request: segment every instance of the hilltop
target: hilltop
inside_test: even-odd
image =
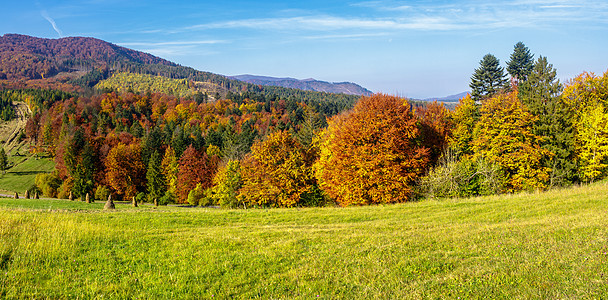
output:
[[[340,93],[352,95],[369,96],[373,93],[365,88],[357,84],[349,82],[336,82],[332,83],[318,80],[312,78],[300,80],[293,78],[280,78],[264,76],[248,75],[237,75],[229,77],[235,79],[254,84],[273,86],[279,86],[288,88],[292,88],[311,91],[315,91],[333,93]]]

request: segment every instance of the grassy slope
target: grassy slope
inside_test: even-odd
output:
[[[55,164],[53,160],[48,158],[37,158],[34,156],[11,156],[11,164],[15,164],[3,174],[0,174],[0,192],[17,192],[20,194],[24,193],[26,189],[30,188],[34,184],[36,175],[40,173],[48,173],[53,171],[55,167]]]
[[[537,194],[525,194],[454,200],[434,201],[375,207],[254,210],[220,210],[196,208],[162,207],[156,210],[149,206],[135,208],[120,204],[116,212],[101,212],[102,203],[90,204],[60,200],[22,200],[0,199],[0,298],[238,298],[453,298],[608,298],[608,202],[605,197],[608,187],[606,182],[588,186]]]

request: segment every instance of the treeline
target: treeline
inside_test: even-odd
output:
[[[583,73],[564,85],[560,84],[556,71],[546,58],[541,56],[535,61],[528,48],[521,42],[516,44],[507,66],[510,82],[496,57],[490,54],[484,56],[471,79],[472,97],[462,98],[452,115],[454,125],[447,148],[439,163],[421,182],[429,195],[443,197],[483,195],[524,190],[535,190],[603,179],[608,173],[608,111],[606,107],[608,100],[608,72],[600,77],[590,73]]]

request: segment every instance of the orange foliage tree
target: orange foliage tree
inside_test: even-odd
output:
[[[110,150],[105,161],[107,183],[120,195],[124,195],[128,199],[136,195],[138,190],[142,190],[145,182],[145,168],[141,158],[141,148],[139,143],[133,143],[129,145],[120,143]]]
[[[315,173],[320,186],[325,192],[343,206],[403,202],[411,198],[412,185],[426,170],[430,156],[429,148],[422,145],[422,140],[419,122],[408,103],[403,99],[387,95],[377,94],[370,97],[363,97],[352,110],[333,118],[329,123],[329,127],[321,133],[320,146],[320,157],[315,166]]]
[[[416,113],[421,120],[421,133],[423,140],[423,144],[429,148],[430,152],[430,162],[434,164],[441,155],[447,145],[452,130],[453,124],[449,111],[444,104],[434,101],[434,102],[416,109]]]
[[[315,186],[311,160],[307,159],[306,153],[301,145],[287,131],[279,131],[270,135],[263,141],[258,141],[252,146],[251,153],[246,156],[241,165],[241,176],[243,183],[240,193],[247,204],[254,205],[280,207],[293,207],[303,202],[303,197],[314,190]]]
[[[213,178],[217,168],[217,159],[214,157],[210,158],[206,153],[197,151],[191,144],[183,153],[179,160],[179,168],[177,176],[177,193],[179,203],[186,203],[187,201],[188,193],[198,185],[199,183],[203,189],[211,188],[212,184]]]

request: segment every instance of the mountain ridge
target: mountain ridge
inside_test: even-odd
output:
[[[317,80],[313,78],[302,79],[302,80],[289,77],[278,77],[244,74],[242,75],[227,76],[230,78],[242,81],[249,83],[270,86],[279,86],[289,88],[294,88],[303,90],[333,93],[341,93],[350,95],[369,96],[373,94],[371,91],[355,83],[349,82],[329,82]]]

